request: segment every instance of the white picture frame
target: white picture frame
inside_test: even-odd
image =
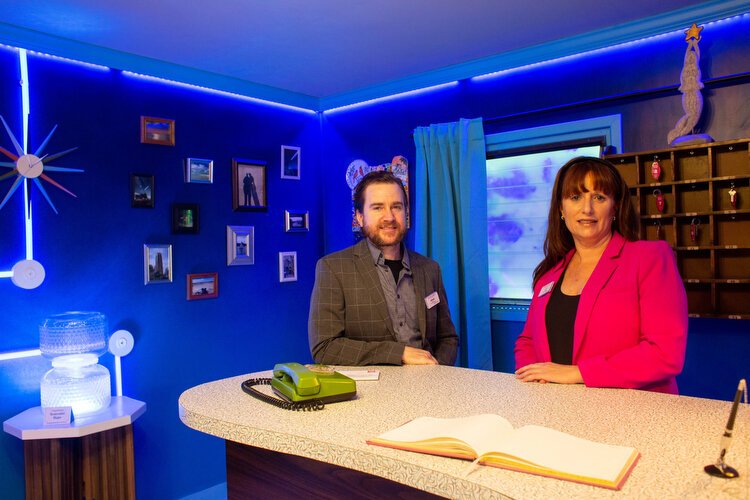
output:
[[[281,179],[291,179],[298,180],[300,179],[301,159],[301,147],[282,145],[281,148],[281,158],[280,162],[281,168]]]
[[[254,226],[241,226],[227,225],[226,232],[227,266],[254,265]]]
[[[161,283],[171,283],[173,276],[173,267],[172,244],[143,244],[144,254],[144,284],[147,285]]]
[[[213,184],[213,161],[209,159],[191,158],[186,158],[184,166],[184,180],[186,183]]]
[[[289,251],[287,252],[279,252],[279,282],[290,282],[297,281],[297,251]]]

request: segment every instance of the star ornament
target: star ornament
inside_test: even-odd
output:
[[[24,180],[32,180],[36,185],[53,210],[57,214],[58,212],[40,180],[41,179],[74,197],[76,195],[48,176],[44,171],[55,172],[83,172],[83,170],[70,168],[56,167],[45,163],[50,162],[76,149],[75,147],[64,151],[49,155],[42,155],[57,126],[56,124],[36,151],[32,153],[25,152],[16,139],[4,118],[0,115],[1,120],[13,144],[16,154],[0,146],[0,152],[9,158],[13,162],[0,162],[0,167],[10,168],[10,171],[0,175],[0,181],[16,176],[9,190],[0,204],[0,209],[2,209]]]
[[[703,30],[703,26],[699,27],[694,22],[691,27],[685,32],[686,36],[685,41],[689,41],[694,38],[697,42],[701,40],[701,31]]]

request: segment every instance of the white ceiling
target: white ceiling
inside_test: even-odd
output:
[[[481,0],[0,0],[0,42],[7,44],[212,87],[315,109],[320,103],[341,104],[430,85],[500,69],[525,56],[534,58],[545,52],[555,56],[561,46],[576,51],[574,39],[584,48],[689,26],[693,20],[701,22],[750,10],[750,2],[731,0],[704,2],[693,0],[531,0],[527,1]]]

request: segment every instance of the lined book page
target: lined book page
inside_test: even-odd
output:
[[[517,429],[495,450],[516,457],[543,467],[564,473],[587,477],[607,479],[615,482],[634,452],[634,448],[598,443],[541,426],[526,426]]]

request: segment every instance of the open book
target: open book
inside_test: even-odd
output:
[[[482,414],[467,417],[453,418],[420,417],[366,442],[370,444],[417,452],[478,461],[480,464],[583,483],[613,489],[619,490],[640,456],[634,448],[598,443],[544,427],[531,425],[516,429],[503,417],[493,414]]]

